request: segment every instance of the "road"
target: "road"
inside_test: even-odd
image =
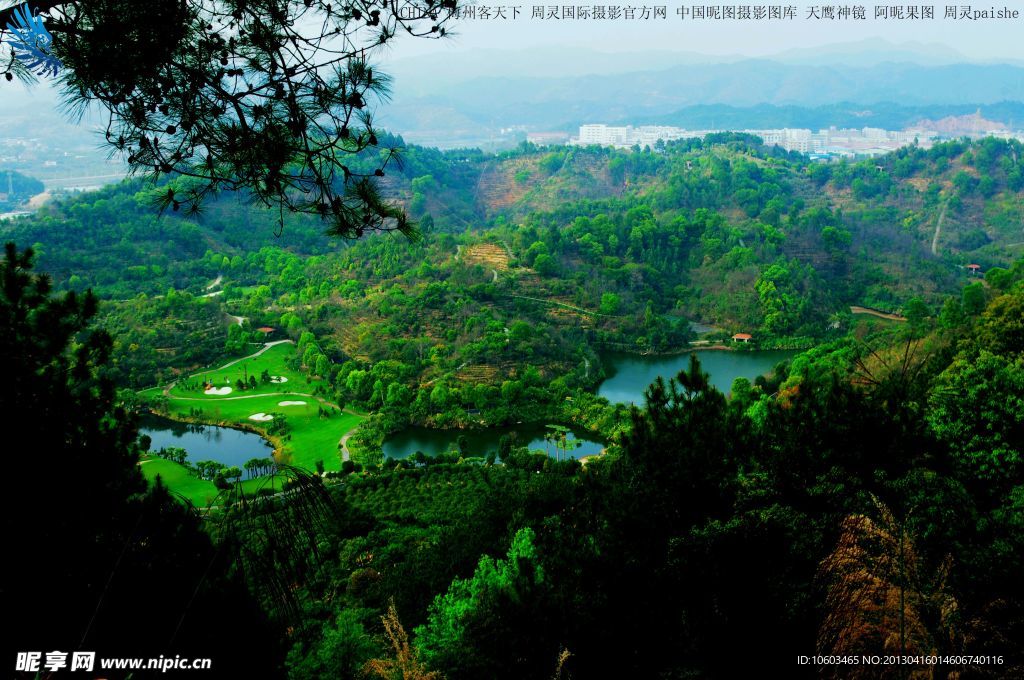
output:
[[[230,367],[248,359],[257,357],[261,355],[272,347],[283,344],[294,344],[294,341],[287,339],[264,343],[262,348],[253,354],[233,360],[218,368],[213,370],[222,370]],[[202,371],[189,377],[198,377],[211,371]],[[244,319],[244,317],[232,317],[238,319]]]

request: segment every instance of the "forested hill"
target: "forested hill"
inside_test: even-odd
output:
[[[1021,223],[1024,162],[1020,143],[990,139],[942,143],[928,151],[910,147],[880,158],[853,163],[824,164],[758,144],[756,138],[730,133],[668,144],[664,149],[637,152],[595,148],[538,148],[524,143],[517,151],[494,155],[472,150],[445,152],[419,147],[407,148],[401,168],[392,167],[383,181],[386,193],[404,204],[417,219],[427,218],[436,231],[455,232],[526,223],[570,227],[575,217],[620,216],[637,207],[649,208],[655,225],[665,232],[700,208],[718,213],[734,232],[720,246],[751,247],[746,242],[772,241],[781,254],[821,263],[884,238],[891,245],[873,250],[915,255],[930,253],[939,217],[943,216],[935,253],[1004,265],[1019,253],[1001,247],[1019,247],[1024,238]],[[272,238],[279,216],[258,208],[248,208],[240,197],[225,197],[194,222],[177,219],[173,212],[161,221],[154,216],[155,192],[143,190],[141,182],[130,182],[51,205],[40,212],[38,220],[2,228],[22,240],[35,234],[48,251],[42,262],[60,280],[75,273],[100,290],[118,278],[113,272],[100,278],[85,253],[118,259],[129,268],[148,258],[170,266],[202,254],[207,248],[238,253],[273,244],[301,253],[322,253],[329,244],[316,221],[289,217],[282,238]],[[173,282],[151,272],[145,278],[155,286]],[[712,247],[707,254],[713,261],[724,254]],[[849,249],[846,235],[827,228],[850,231]]]
[[[70,536],[84,571],[50,560],[23,572],[13,610],[35,613],[12,639],[19,649],[45,649],[22,640],[54,628],[54,607],[69,646],[96,620],[88,645],[130,643],[146,657],[241,655],[260,678],[446,677],[450,680],[578,678],[754,678],[778,667],[781,678],[848,677],[846,665],[794,664],[794,652],[827,660],[901,654],[905,677],[1023,678],[1024,617],[1019,584],[1024,561],[1024,258],[1009,262],[1021,238],[1021,146],[997,142],[953,143],[855,164],[817,165],[731,135],[649,151],[529,148],[500,157],[409,149],[404,170],[388,175],[388,191],[421,220],[422,240],[376,234],[350,243],[328,240],[317,222],[267,214],[229,195],[195,222],[153,215],[154,190],[130,184],[48,205],[35,217],[2,223],[3,237],[33,247],[60,290],[95,288],[102,297],[97,318],[91,297],[48,295],[50,284],[29,274],[32,257],[7,247],[0,311],[13,325],[0,339],[14,371],[4,402],[12,430],[42,442],[39,455],[14,455],[13,537]],[[285,460],[329,461],[327,486],[295,467],[256,503],[228,467],[214,480],[192,476],[180,461],[139,456],[153,441],[137,436],[124,408],[145,406],[195,423],[243,425],[279,439]],[[691,354],[689,368],[648,388],[642,409],[611,403],[596,393],[607,351],[687,352],[693,342],[724,343],[738,330],[754,334],[753,348],[815,346],[763,376],[733,380],[726,398]],[[608,447],[586,463],[535,454],[510,434],[498,442],[502,464],[459,437],[450,453],[384,460],[382,441],[410,424],[445,429],[521,423],[585,429]],[[159,482],[142,498],[143,475],[166,480],[174,494],[207,486],[209,545]],[[308,417],[284,415],[268,369],[271,353],[309,409]],[[266,334],[297,341],[228,367],[241,394],[219,399],[222,360],[250,355]],[[902,311],[906,322],[850,314],[851,303]],[[43,492],[68,501],[54,513],[24,513]],[[865,665],[864,677],[894,677],[893,666]]]
[[[312,328],[335,336],[336,358],[380,359],[382,333],[405,327],[406,340],[435,345],[443,339],[461,351],[485,339],[493,322],[499,334],[517,320],[557,332],[535,340],[548,347],[523,347],[538,356],[560,355],[555,339],[585,333],[593,346],[662,351],[676,349],[689,338],[689,320],[713,325],[723,332],[754,331],[763,347],[798,344],[848,331],[850,304],[899,311],[912,302],[936,309],[944,295],[957,292],[970,280],[969,263],[980,264],[983,272],[1008,263],[1024,250],[1024,173],[1021,144],[991,140],[944,143],[927,151],[911,147],[881,158],[855,163],[817,164],[744,135],[722,134],[648,150],[620,151],[596,148],[524,148],[497,156],[474,151],[441,152],[412,146],[384,179],[386,193],[419,220],[425,238],[416,247],[386,235],[349,243],[327,239],[316,219],[286,217],[280,237],[278,216],[227,195],[195,221],[154,213],[155,191],[134,182],[50,204],[35,217],[3,224],[3,238],[36,247],[41,269],[50,273],[59,288],[92,288],[109,301],[106,317],[122,342],[149,356],[136,359],[136,382],[151,378],[160,366],[194,366],[222,349],[227,313],[272,326]],[[467,325],[453,337],[443,309],[490,321]]]
[[[1003,246],[1020,247],[1024,241],[1022,198],[1024,171],[1021,144],[988,138],[977,142],[950,141],[926,151],[912,146],[880,158],[852,163],[818,163],[762,145],[749,136],[725,134],[669,144],[662,152],[633,152],[594,148],[535,148],[525,144],[519,152],[496,156],[411,150],[403,174],[391,179],[393,194],[405,201],[415,216],[429,214],[445,231],[508,222],[568,227],[576,217],[619,216],[638,206],[649,208],[656,226],[671,233],[674,219],[690,217],[698,208],[713,211],[725,219],[732,233],[707,254],[713,261],[735,246],[767,241],[779,247],[777,252],[756,253],[759,260],[779,253],[821,266],[845,253],[872,262],[892,261],[889,255],[908,256],[946,255],[958,262],[967,258],[991,265],[1010,262],[1021,251],[1003,251]],[[875,251],[864,256],[864,246]]]

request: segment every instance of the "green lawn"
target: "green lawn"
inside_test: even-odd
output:
[[[225,368],[212,368],[194,373],[189,377],[196,383],[208,382],[218,388],[230,387],[232,392],[222,395],[206,395],[202,389],[186,390],[178,382],[170,391],[170,396],[185,396],[213,400],[243,395],[272,394],[291,391],[308,392],[311,388],[306,376],[287,367],[285,359],[295,355],[295,346],[291,344],[274,345],[261,355],[241,360]],[[247,382],[249,376],[255,376],[258,381],[264,369],[272,376],[277,376],[287,379],[282,383],[259,384],[256,389],[239,391],[236,386],[238,379]]]
[[[172,461],[154,457],[142,462],[140,467],[146,479],[152,481],[158,474],[168,489],[187,498],[198,507],[203,507],[209,504],[219,492],[211,481],[202,480],[190,475],[184,467]]]
[[[169,460],[154,457],[148,459],[140,465],[145,478],[151,482],[159,475],[164,485],[172,492],[185,497],[196,507],[205,507],[215,500],[219,493],[212,481],[203,480],[189,474],[185,467]],[[242,481],[242,487],[246,494],[255,494],[259,489],[267,487],[278,490],[282,483],[280,479],[269,480],[265,477]]]
[[[295,352],[294,345],[283,344],[272,347],[260,356],[247,359],[228,367],[201,371],[193,375],[219,386],[230,380],[231,386],[246,374],[259,376],[264,369],[274,375],[287,377],[287,382],[261,386],[255,390],[239,391],[235,389],[224,395],[205,395],[201,391],[183,390],[178,385],[170,390],[167,405],[169,416],[215,424],[244,424],[267,434],[270,423],[251,420],[250,416],[260,413],[274,413],[288,424],[288,433],[273,437],[279,461],[314,471],[317,461],[322,461],[326,470],[340,470],[341,458],[338,444],[343,434],[355,427],[363,420],[362,416],[339,412],[333,407],[325,406],[312,395],[313,388],[303,374],[286,368],[284,360]],[[187,497],[198,506],[205,506],[217,494],[213,483],[191,477],[181,465],[156,458],[141,467],[149,480],[160,474],[168,488]],[[256,480],[243,481],[246,490],[254,490],[266,481]],[[145,396],[156,396],[160,394],[159,388],[139,393]],[[330,417],[320,417],[320,406],[331,412]],[[305,402],[283,406],[281,402]],[[201,415],[194,414],[193,409],[202,409]]]
[[[282,394],[273,394],[246,398],[222,398],[202,401],[171,397],[167,405],[171,415],[189,416],[191,409],[202,408],[203,412],[201,419],[213,423],[237,422],[263,429],[268,424],[250,420],[250,416],[259,413],[278,413],[283,415],[290,428],[290,439],[282,442],[284,449],[284,462],[311,470],[315,470],[316,460],[322,460],[326,470],[339,470],[341,463],[338,442],[343,434],[357,425],[363,419],[358,416],[333,410],[334,415],[328,418],[321,418],[318,414],[320,403],[313,397]],[[305,401],[304,405],[280,406],[281,401]]]

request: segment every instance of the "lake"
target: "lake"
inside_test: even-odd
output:
[[[485,456],[488,452],[497,450],[501,436],[515,431],[520,442],[526,441],[529,448],[547,450],[550,456],[555,454],[555,447],[544,440],[545,424],[531,423],[511,426],[469,430],[445,430],[414,426],[391,435],[382,445],[384,455],[396,459],[408,457],[417,451],[433,456],[448,451],[461,435],[466,437],[470,456]],[[623,353],[607,353],[602,358],[610,376],[599,386],[598,394],[614,402],[643,404],[643,392],[658,376],[673,377],[681,370],[689,366],[689,353],[669,356],[641,356]],[[734,379],[743,376],[753,381],[757,376],[767,374],[780,362],[794,356],[798,352],[790,350],[773,350],[745,352],[704,350],[696,352],[704,370],[710,374],[712,384],[727,395]],[[582,443],[581,447],[568,452],[570,457],[575,458],[598,454],[605,446],[583,431],[573,430],[574,437]]]
[[[148,435],[152,440],[150,450],[154,452],[162,448],[176,447],[185,449],[188,453],[188,461],[194,464],[199,461],[210,460],[241,468],[248,461],[254,458],[266,458],[272,456],[273,448],[264,438],[257,434],[235,429],[215,426],[184,423],[153,415],[144,415],[139,422],[139,433]]]
[[[416,426],[406,428],[388,438],[382,445],[384,455],[398,459],[407,457],[418,451],[433,456],[446,452],[450,447],[455,446],[460,435],[467,439],[469,455],[485,457],[489,451],[497,451],[500,439],[504,434],[516,433],[517,445],[525,443],[529,449],[547,450],[550,456],[554,457],[556,453],[554,445],[544,440],[544,434],[548,431],[543,424],[525,423],[517,425],[470,430],[447,429],[435,429]],[[597,454],[604,448],[604,444],[586,437],[594,437],[580,430],[570,429],[570,436],[583,443],[580,447],[567,452],[569,457],[576,458]]]
[[[611,402],[643,404],[645,390],[659,376],[667,380],[689,366],[690,353],[667,356],[641,356],[623,353],[606,353],[602,358],[609,377],[599,386],[598,395],[606,398]],[[710,374],[712,384],[726,395],[730,391],[733,380],[738,377],[745,377],[753,381],[757,376],[767,374],[778,363],[794,356],[798,352],[790,350],[741,351],[701,350],[695,352],[704,371]]]

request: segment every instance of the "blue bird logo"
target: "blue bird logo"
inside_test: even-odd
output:
[[[47,31],[40,16],[30,13],[27,3],[14,10],[14,23],[8,23],[6,28],[12,35],[9,41],[14,51],[14,55],[30,70],[41,76],[57,76],[62,63],[50,51],[53,41],[52,35]]]

